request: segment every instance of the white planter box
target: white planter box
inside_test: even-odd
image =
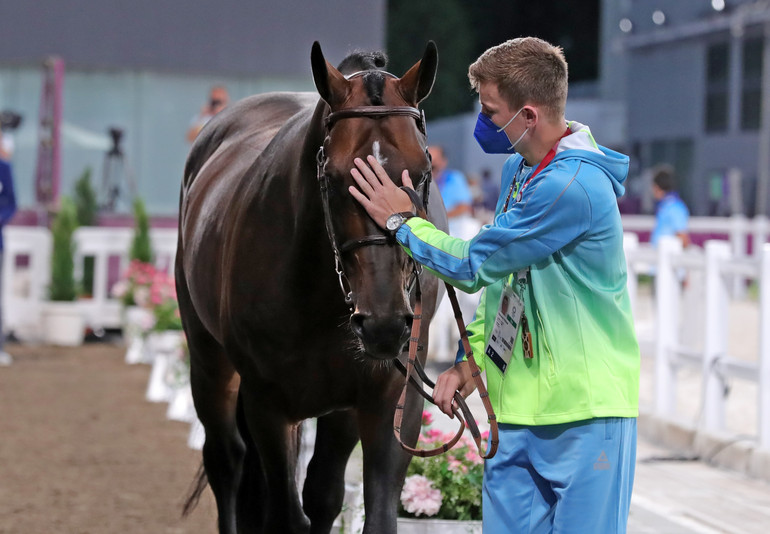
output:
[[[482,534],[482,521],[466,521],[431,519],[424,519],[398,518],[397,528],[398,534]]]

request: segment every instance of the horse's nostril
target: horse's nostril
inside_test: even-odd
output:
[[[363,314],[359,313],[354,313],[351,317],[350,322],[352,330],[357,337],[362,338],[364,334],[364,322],[367,317]]]

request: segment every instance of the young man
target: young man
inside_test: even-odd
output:
[[[638,406],[639,354],[626,287],[626,265],[622,247],[623,233],[616,198],[623,194],[629,158],[597,145],[586,126],[563,119],[567,93],[567,65],[560,49],[534,37],[511,40],[486,51],[469,69],[469,78],[483,105],[474,134],[484,151],[512,153],[503,170],[501,192],[494,221],[469,241],[451,238],[420,217],[405,218],[398,213],[414,210],[407,194],[396,187],[375,159],[357,160],[351,172],[359,187],[349,190],[379,225],[392,230],[408,254],[443,279],[468,293],[485,288],[474,319],[468,327],[474,357],[486,371],[490,396],[501,429],[497,455],[485,463],[483,507],[485,533],[625,533],[634,473]],[[455,366],[438,377],[433,399],[449,415],[452,393],[458,388],[465,396],[474,389],[464,354],[459,354]],[[505,328],[511,321],[496,321],[504,298],[524,305],[515,329]],[[405,170],[401,180],[410,188],[412,182]]]
[[[681,240],[684,247],[688,246],[689,242],[688,226],[689,218],[689,210],[677,192],[673,167],[664,164],[656,167],[653,171],[653,179],[652,192],[657,203],[655,227],[651,235],[650,241],[655,247],[662,236],[675,235]]]

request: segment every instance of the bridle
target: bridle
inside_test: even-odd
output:
[[[334,229],[329,201],[329,178],[325,170],[328,159],[322,144],[316,155],[317,175],[320,187],[326,229],[333,251],[335,259],[335,268],[346,303],[352,310],[353,304],[353,296],[348,279],[345,273],[341,255],[357,249],[368,246],[395,246],[396,242],[393,236],[388,234],[369,235],[359,238],[351,239],[340,244]],[[424,113],[419,109],[409,106],[359,106],[345,109],[330,113],[325,120],[325,129],[327,138],[335,123],[340,120],[351,118],[370,118],[375,120],[392,116],[406,116],[414,118],[417,122],[419,130],[425,140],[426,134]],[[421,191],[422,206],[423,210],[427,211],[430,187],[432,177],[429,171],[418,184],[416,189]],[[406,288],[406,294],[410,293],[422,270],[420,265],[410,259],[413,266],[413,274]],[[430,157],[426,146],[425,153]]]
[[[411,373],[414,369],[425,384],[434,389],[435,384],[428,378],[417,359],[422,313],[420,278],[422,266],[411,258],[412,275],[405,288],[405,294],[410,295],[414,289],[415,305],[406,366],[397,357],[394,361],[396,366],[406,378],[394,415],[394,433],[402,448],[412,455],[423,456],[432,456],[446,452],[458,442],[467,423],[482,457],[486,459],[495,455],[498,444],[498,431],[496,418],[478,367],[475,362],[453,286],[446,284],[447,292],[451,301],[473,378],[486,410],[490,427],[490,436],[487,452],[483,454],[480,432],[473,416],[460,393],[455,391],[452,409],[460,424],[459,429],[451,440],[439,447],[428,450],[413,448],[405,444],[401,438],[401,425],[408,386],[410,382],[426,400],[434,402]],[[353,296],[349,280],[345,275],[342,254],[367,246],[396,246],[395,237],[389,234],[370,235],[348,240],[340,245],[334,230],[329,201],[329,178],[325,171],[328,160],[322,143],[316,155],[317,173],[321,194],[326,230],[334,253],[335,269],[346,304],[353,310]],[[422,135],[426,140],[425,113],[412,106],[359,106],[328,113],[324,123],[327,140],[335,122],[350,118],[369,118],[375,120],[395,116],[405,116],[414,118]],[[428,172],[416,187],[421,190],[422,206],[414,206],[422,209],[423,214],[427,213],[430,186],[433,176]],[[356,72],[348,78],[364,74]],[[425,152],[430,161],[430,156],[426,145]]]

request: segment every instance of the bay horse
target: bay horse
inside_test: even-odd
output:
[[[429,43],[422,58],[400,78],[384,71],[384,53],[359,53],[346,57],[337,69],[327,62],[317,41],[311,49],[312,74],[318,93],[271,93],[249,97],[220,112],[199,134],[186,163],[180,199],[179,243],[175,271],[180,310],[190,349],[192,389],[196,411],[206,433],[202,471],[185,509],[193,505],[208,482],[216,498],[219,532],[328,533],[343,504],[345,465],[359,438],[362,444],[366,534],[395,533],[397,505],[409,458],[393,435],[394,410],[404,379],[394,366],[394,358],[403,359],[413,317],[414,295],[410,288],[417,282],[423,293],[423,323],[427,325],[435,308],[438,280],[419,272],[391,235],[377,226],[348,192],[354,158],[374,154],[396,180],[408,168],[431,221],[446,230],[446,214],[431,174],[423,116],[416,107],[432,90],[438,59],[435,44]],[[301,498],[295,480],[301,421],[317,417],[317,435]],[[402,431],[405,443],[417,443],[423,399],[412,394],[406,405]],[[428,328],[420,332],[421,361],[427,352]]]

